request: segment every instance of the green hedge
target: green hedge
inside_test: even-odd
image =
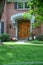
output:
[[[36,36],[36,39],[40,41],[43,41],[43,34],[40,34]]]
[[[3,42],[9,41],[10,39],[10,35],[8,34],[0,34],[0,40]]]

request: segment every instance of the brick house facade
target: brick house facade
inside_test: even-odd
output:
[[[32,27],[31,23],[35,22],[34,21],[33,19],[30,20],[26,18],[24,21],[23,14],[23,13],[28,11],[29,10],[28,7],[29,9],[28,5],[27,7],[24,6],[28,4],[22,4],[23,2],[22,3],[18,2],[6,2],[4,7],[4,11],[3,12],[1,21],[2,23],[2,30],[1,28],[2,32],[2,33],[6,33],[10,34],[10,37],[15,37],[17,39],[21,39],[22,37],[22,39],[26,38],[30,36],[30,32],[32,32]],[[33,32],[35,35],[41,33],[43,33],[43,23],[40,28],[36,29],[33,30]],[[27,0],[25,3],[28,2]],[[37,31],[38,29],[39,31],[40,32]],[[21,8],[20,6],[21,4]],[[23,6],[22,7],[22,5],[23,5]]]

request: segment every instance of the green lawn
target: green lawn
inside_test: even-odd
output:
[[[11,64],[13,63],[28,62],[43,62],[43,46],[31,45],[1,45],[0,48],[0,65],[3,65],[1,64],[5,65],[33,65],[31,64]],[[40,65],[38,64],[32,64],[35,65]],[[43,65],[43,64],[39,64],[42,65]],[[9,64],[9,63],[10,63],[10,64]]]
[[[43,44],[43,41],[33,40],[31,41],[30,42],[30,43],[37,44]],[[29,41],[26,41],[26,43],[29,43]]]

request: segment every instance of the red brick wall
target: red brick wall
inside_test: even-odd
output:
[[[4,11],[2,17],[2,22],[3,20],[5,25],[4,26],[4,30],[5,34],[6,32],[10,34],[11,37],[16,35],[16,31],[12,28],[9,28],[9,24],[11,24],[11,22],[10,17],[16,13],[19,13],[27,11],[25,10],[15,10],[14,7],[14,3],[13,2],[11,3],[5,3]]]
[[[43,34],[43,24],[40,24],[42,25],[38,28],[33,29],[33,33],[34,35]]]
[[[33,34],[36,35],[37,35],[41,33],[41,28],[40,27],[38,28],[34,28],[33,30]]]
[[[43,35],[43,23],[41,26],[41,32]]]

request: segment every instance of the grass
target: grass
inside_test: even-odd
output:
[[[32,40],[32,43],[39,44],[43,44],[43,41],[34,40],[33,42]]]
[[[3,64],[3,65],[30,65],[30,64],[12,64],[12,63],[20,63],[20,62],[43,62],[43,46],[37,46],[37,45],[21,45],[19,44],[19,45],[0,45],[0,64]],[[38,65],[38,64],[33,64],[33,65]],[[11,64],[8,64],[11,63]],[[40,64],[43,65],[43,64]],[[31,64],[32,65],[32,64]]]
[[[30,43],[37,44],[43,44],[43,41],[33,40],[31,41],[30,42]],[[29,43],[29,41],[26,42]]]

